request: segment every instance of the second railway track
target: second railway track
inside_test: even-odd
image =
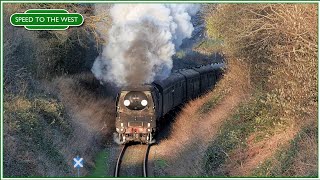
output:
[[[115,178],[116,177],[147,177],[148,175],[148,158],[150,147],[150,145],[123,145],[122,149],[118,157],[114,173]]]

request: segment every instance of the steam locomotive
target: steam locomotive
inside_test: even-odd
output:
[[[135,86],[125,87],[118,93],[116,101],[116,128],[115,139],[120,144],[124,144],[128,142],[133,141],[149,144],[156,142],[154,138],[158,128],[162,116],[163,116],[175,107],[189,100],[194,98],[211,89],[222,75],[223,68],[223,64],[214,64],[175,71],[167,78],[163,80],[155,81],[152,84]]]

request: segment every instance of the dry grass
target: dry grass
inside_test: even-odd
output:
[[[317,5],[313,4],[243,4],[239,5],[235,4],[233,5],[222,5],[218,7],[216,12],[207,19],[208,25],[208,32],[210,36],[223,38],[224,42],[224,52],[231,56],[242,59],[249,64],[250,77],[252,85],[257,89],[265,90],[268,97],[266,102],[280,109],[281,118],[285,120],[293,119],[301,119],[304,114],[312,114],[316,110],[317,92]]]
[[[228,155],[229,157],[225,163],[223,169],[225,174],[232,176],[250,176],[254,170],[262,164],[266,160],[275,154],[279,148],[289,144],[290,140],[294,138],[298,131],[297,127],[290,127],[278,133],[277,133],[271,137],[263,139],[262,141],[256,142],[256,137],[254,133],[250,135],[247,141],[247,146],[244,148],[238,148],[234,150]]]
[[[317,120],[317,18],[317,4],[223,4],[207,10],[207,34],[224,42],[215,48],[216,43],[208,43],[199,50],[208,54],[217,49],[225,54],[228,60],[227,73],[212,92],[187,104],[174,123],[171,136],[156,147],[157,155],[154,161],[163,162],[166,174],[201,176],[205,174],[234,175],[251,175],[256,167],[266,166],[266,170],[260,176],[278,175],[293,176],[305,176],[311,173],[317,174],[317,133],[309,133],[292,146],[287,144],[304,126]],[[42,176],[75,174],[70,161],[75,154],[83,155],[87,163],[85,174],[94,164],[92,155],[99,150],[102,140],[113,131],[114,109],[111,89],[104,90],[90,74],[67,76],[89,70],[94,59],[98,45],[102,43],[97,31],[96,22],[103,19],[107,29],[110,19],[94,15],[93,6],[83,6],[79,4],[7,4],[5,8],[7,23],[10,14],[32,8],[62,8],[72,12],[79,12],[85,15],[85,24],[80,28],[71,28],[66,31],[53,31],[46,33],[28,32],[22,28],[15,28],[5,23],[4,82],[5,86],[4,141],[6,151],[4,155],[4,167],[6,175],[37,175]],[[204,163],[212,164],[210,150],[219,153],[213,164],[214,169],[204,169]],[[283,160],[275,157],[283,145],[287,149]],[[85,50],[93,44],[97,45],[94,50]],[[281,170],[268,171],[277,167]],[[227,119],[228,123],[229,128],[224,126]],[[290,159],[290,165],[283,162]],[[267,167],[266,162],[272,162]],[[203,107],[209,110],[202,111]],[[58,121],[61,125],[55,126]],[[48,82],[54,79],[54,83]]]
[[[300,177],[307,176],[318,177],[318,162],[317,158],[318,154],[317,139],[316,135],[318,130],[314,122],[304,127],[297,134],[289,143],[283,143],[286,145],[280,146],[277,150],[274,155],[269,158],[262,163],[254,169],[253,174],[255,176],[271,176],[278,177],[285,176]]]
[[[58,78],[55,82],[61,100],[65,105],[68,108],[69,112],[73,118],[86,128],[97,133],[104,135],[110,134],[114,130],[115,108],[114,96],[115,96],[113,87],[106,87],[100,85],[99,81],[90,73],[85,74],[77,75],[70,77],[64,77]],[[107,90],[106,92],[104,89],[105,87]]]
[[[243,127],[243,135],[238,134],[237,138],[250,138],[244,141],[245,146],[239,145],[229,148],[227,159],[219,170],[222,175],[251,175],[253,170],[278,153],[282,146],[288,147],[289,142],[296,137],[304,126],[316,121],[317,117],[317,42],[317,4],[225,4],[209,7],[206,20],[209,37],[223,39],[222,52],[234,59],[240,59],[248,64],[248,71],[250,75],[248,79],[253,93],[250,102],[255,102],[245,104],[232,119],[239,120],[244,124],[248,124],[253,130]],[[302,176],[309,175],[300,173],[309,165],[295,162],[297,166],[293,167],[280,164],[282,171],[276,175],[294,176],[298,174]],[[308,153],[308,147],[298,149],[298,153],[289,155],[292,159],[298,154]],[[317,156],[304,157],[309,162],[313,162]],[[315,144],[308,143],[309,148],[314,149]],[[274,164],[270,164],[269,168],[278,166],[274,160]],[[265,176],[271,174],[259,174]]]
[[[169,138],[160,142],[156,149],[157,156],[156,159],[160,159],[166,161],[167,163],[166,173],[175,176],[204,176],[203,171],[202,162],[211,139],[215,137],[224,121],[231,114],[233,110],[246,96],[246,91],[248,88],[247,76],[245,71],[241,71],[244,66],[236,61],[232,61],[228,63],[235,63],[239,64],[231,67],[227,72],[222,80],[217,85],[213,91],[201,97],[186,104],[181,113],[177,116],[175,121],[172,126],[172,131]],[[218,98],[212,110],[208,113],[204,114],[200,111],[201,108],[208,100]]]
[[[94,154],[98,152],[106,143],[112,142],[111,134],[114,130],[114,103],[112,89],[106,91],[90,73],[68,77],[62,77],[55,80],[54,83],[47,83],[40,92],[36,88],[32,93],[32,98],[26,95],[12,96],[6,95],[4,121],[5,148],[16,149],[12,151],[5,150],[5,176],[71,176],[77,172],[72,166],[72,161],[68,161],[78,154],[86,160],[86,166],[81,172],[86,175],[94,165]]]
[[[305,134],[297,144],[297,145],[299,149],[293,160],[292,166],[284,171],[283,175],[286,176],[292,176],[290,175],[297,176],[303,176],[307,175],[312,176],[318,176],[318,160],[317,162],[318,156],[318,142],[317,144],[318,139],[315,136],[315,134]]]
[[[59,98],[65,106],[74,126],[74,131],[72,137],[64,147],[65,155],[68,159],[72,159],[75,155],[75,153],[79,153],[86,160],[87,168],[82,174],[88,174],[90,169],[88,167],[94,167],[94,155],[106,144],[112,142],[112,133],[114,130],[114,125],[115,113],[113,89],[109,89],[105,92],[105,87],[101,86],[91,73],[85,73],[80,75],[76,75],[69,77],[61,77],[55,80],[53,86],[59,95]],[[70,161],[70,166],[73,166]]]
[[[72,165],[71,159],[77,155],[83,156],[86,161],[86,165],[82,170],[83,175],[88,173],[94,165],[94,154],[101,149],[103,144],[109,140],[105,136],[111,132],[113,113],[113,100],[111,91],[101,91],[102,96],[95,95],[97,89],[103,89],[91,74],[68,76],[72,74],[81,73],[90,71],[92,63],[97,55],[99,40],[95,31],[95,24],[101,17],[94,15],[93,5],[69,4],[31,4],[23,3],[19,4],[5,4],[4,13],[4,121],[4,176],[74,176],[76,172]],[[9,22],[9,18],[12,13],[24,11],[31,8],[59,8],[66,9],[70,12],[78,12],[85,16],[85,24],[79,28],[72,27],[65,31],[28,31],[23,28],[13,27]]]

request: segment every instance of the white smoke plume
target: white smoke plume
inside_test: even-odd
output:
[[[104,35],[103,32],[99,32],[108,42],[100,56],[96,58],[91,71],[95,74],[96,78],[102,81],[114,82],[118,86],[122,86],[147,83],[151,83],[156,79],[163,79],[169,76],[172,68],[172,56],[177,48],[181,45],[183,39],[190,38],[194,28],[191,22],[191,16],[196,14],[199,9],[199,5],[185,4],[120,4],[111,6],[110,13],[112,20],[112,26],[108,33],[108,37]],[[102,13],[103,9],[97,5],[96,10],[97,14]],[[101,24],[97,24],[98,29],[102,29]]]

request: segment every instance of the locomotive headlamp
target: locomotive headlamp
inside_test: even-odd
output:
[[[141,110],[147,107],[148,103],[148,96],[142,91],[130,91],[124,96],[123,100],[124,106],[130,110]]]
[[[146,106],[148,104],[147,100],[142,100],[141,103],[142,106]]]
[[[124,104],[125,106],[129,106],[130,104],[130,100],[124,100]]]

